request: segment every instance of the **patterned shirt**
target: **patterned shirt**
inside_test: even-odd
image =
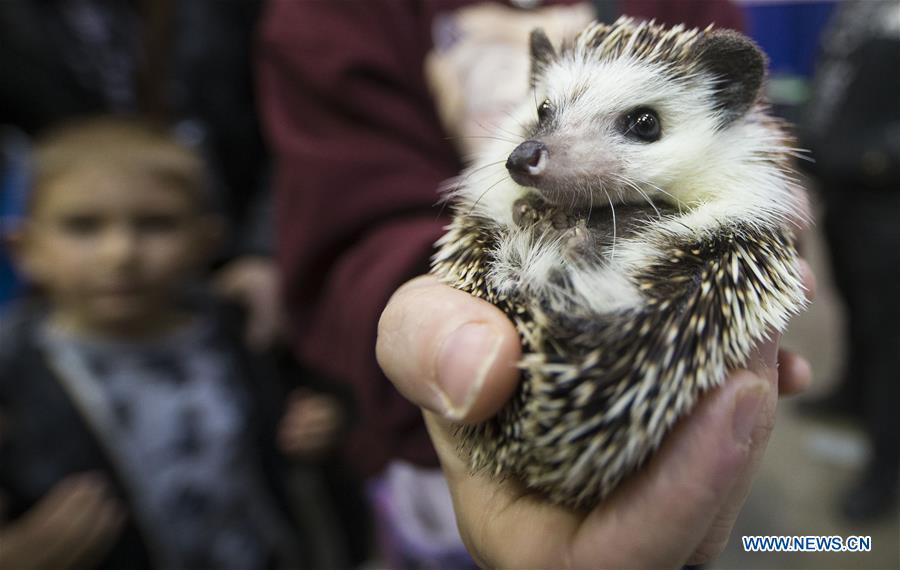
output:
[[[90,421],[124,481],[136,511],[132,514],[165,568],[264,568],[272,558],[277,537],[283,530],[270,498],[266,493],[254,457],[247,428],[249,403],[238,387],[234,358],[215,343],[210,324],[197,320],[173,334],[153,342],[137,343],[79,338],[46,324],[41,338],[67,388]]]

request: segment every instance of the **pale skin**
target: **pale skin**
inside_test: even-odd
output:
[[[475,423],[495,414],[516,388],[520,376],[515,365],[522,351],[512,323],[496,307],[440,283],[433,277],[423,276],[406,283],[391,298],[380,320],[376,355],[387,376],[406,397],[423,408],[426,423],[450,488],[461,536],[476,561],[485,568],[678,568],[687,563],[701,563],[715,558],[724,547],[759,466],[774,420],[777,397],[804,391],[812,381],[808,363],[797,355],[778,349],[778,336],[760,345],[745,370],[732,371],[723,386],[704,396],[694,412],[679,423],[655,457],[600,505],[585,513],[551,505],[513,482],[471,474],[459,456],[451,429],[453,422]],[[815,278],[803,262],[804,280],[812,297]]]

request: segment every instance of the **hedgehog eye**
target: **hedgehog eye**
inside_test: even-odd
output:
[[[538,107],[537,112],[539,121],[543,122],[547,120],[551,114],[553,110],[552,105],[548,99],[542,102]]]
[[[658,115],[652,108],[642,107],[634,110],[625,115],[622,125],[624,134],[629,137],[645,142],[653,142],[660,139],[661,133],[661,125]]]

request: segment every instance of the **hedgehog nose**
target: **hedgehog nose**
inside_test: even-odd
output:
[[[514,180],[519,183],[524,185],[528,185],[534,181],[545,169],[548,156],[548,151],[546,145],[538,141],[530,140],[522,143],[510,154],[506,163],[506,167]]]

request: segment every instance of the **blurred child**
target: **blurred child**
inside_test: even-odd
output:
[[[0,568],[81,566],[245,569],[295,566],[302,560],[298,537],[287,513],[274,449],[280,401],[260,378],[257,363],[240,344],[241,329],[226,312],[190,298],[191,285],[216,246],[222,227],[208,206],[202,162],[161,132],[134,122],[98,118],[61,129],[38,145],[26,218],[12,242],[18,267],[43,295],[44,305],[20,310],[3,324],[0,352]],[[317,451],[327,443],[327,429],[313,430],[316,435],[306,448]]]

